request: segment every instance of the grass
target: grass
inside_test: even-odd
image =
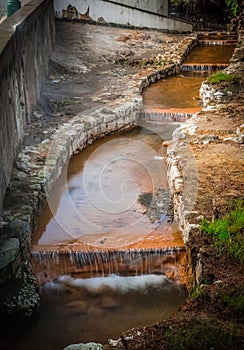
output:
[[[191,299],[193,299],[193,300],[198,298],[202,293],[202,292],[201,288],[199,284],[196,284],[196,285],[193,289],[191,293]]]
[[[233,330],[227,330],[223,329],[221,325],[216,323],[212,323],[202,320],[195,320],[191,324],[183,325],[180,327],[169,327],[165,334],[166,339],[168,344],[167,349],[174,350],[196,350],[217,349],[221,350],[240,349],[242,340]]]
[[[202,220],[201,225],[201,231],[213,237],[213,243],[218,254],[221,254],[226,252],[228,253],[242,263],[244,262],[244,210],[242,201],[238,200],[235,204],[233,209],[226,215],[221,219],[217,219],[211,222],[205,219]]]
[[[222,302],[230,308],[235,313],[242,315],[244,314],[244,296],[242,291],[233,290],[231,293],[225,293],[221,296]]]
[[[227,74],[223,72],[219,71],[215,73],[208,78],[208,81],[212,84],[217,84],[224,81],[233,81],[235,78],[235,76],[231,74]]]

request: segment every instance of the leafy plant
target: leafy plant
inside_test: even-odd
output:
[[[201,231],[207,233],[213,237],[213,242],[218,254],[220,254],[226,251],[231,255],[238,259],[240,262],[244,262],[244,210],[241,199],[235,203],[235,208],[226,215],[221,219],[217,219],[211,222],[205,219],[202,220],[201,225]]]
[[[227,5],[231,10],[234,16],[236,16],[238,12],[239,8],[238,0],[225,0],[225,1]]]
[[[230,81],[234,80],[235,76],[231,74],[227,74],[223,72],[219,71],[215,73],[208,78],[208,80],[211,84],[215,84],[219,83],[223,81]]]

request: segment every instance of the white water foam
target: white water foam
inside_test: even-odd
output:
[[[162,286],[166,283],[167,279],[164,275],[159,275],[149,274],[151,275],[132,276],[124,277],[116,275],[111,275],[107,277],[97,277],[84,279],[80,278],[74,278],[70,276],[66,275],[60,276],[57,280],[50,282],[46,283],[41,289],[46,291],[49,290],[58,290],[62,291],[68,286],[78,288],[84,288],[89,291],[93,292],[97,291],[103,287],[107,287],[113,290],[118,290],[124,293],[132,291],[140,290],[145,289],[150,286],[151,287]]]

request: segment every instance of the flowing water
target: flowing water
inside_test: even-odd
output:
[[[67,172],[62,177],[49,197],[48,202],[41,215],[36,231],[33,235],[33,266],[37,278],[41,299],[41,306],[31,318],[20,322],[12,323],[4,328],[1,343],[4,349],[44,349],[57,350],[71,343],[87,342],[92,341],[103,342],[110,338],[117,338],[123,331],[132,327],[156,322],[174,313],[185,301],[183,266],[185,262],[184,244],[177,230],[169,221],[170,198],[166,175],[165,150],[161,143],[171,138],[172,132],[179,124],[166,122],[182,121],[201,109],[198,93],[201,83],[213,69],[227,65],[234,48],[233,41],[226,45],[213,45],[220,39],[214,37],[200,38],[210,46],[199,46],[193,50],[182,66],[182,73],[178,76],[157,82],[144,91],[143,96],[145,109],[139,121],[140,127],[125,133],[109,136],[89,146],[79,154],[72,157]]]
[[[224,68],[228,66],[231,57],[236,44],[236,36],[230,42],[223,36],[218,35],[217,38],[222,43],[228,41],[228,45],[214,45],[215,36],[209,36],[207,42],[204,36],[200,42],[206,43],[209,45],[199,45],[194,48],[186,58],[184,62],[181,66],[181,73],[177,76],[162,80],[155,83],[146,89],[143,93],[144,110],[141,114],[141,119],[146,121],[155,122],[177,121],[179,122],[184,121],[190,117],[195,113],[201,111],[201,102],[199,99],[199,91],[201,84],[209,75],[213,74],[216,70]]]

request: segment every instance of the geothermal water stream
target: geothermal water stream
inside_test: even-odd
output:
[[[186,296],[182,283],[183,279],[182,273],[185,260],[184,245],[175,227],[169,221],[170,196],[168,190],[165,159],[165,150],[161,143],[170,138],[178,123],[165,123],[165,121],[184,120],[201,109],[198,98],[198,93],[201,83],[215,66],[227,64],[234,48],[233,42],[227,45],[200,46],[193,50],[182,67],[182,74],[154,84],[144,91],[143,95],[145,110],[139,122],[139,127],[126,133],[110,136],[98,141],[71,159],[65,180],[59,182],[49,197],[48,204],[44,209],[33,237],[33,265],[39,287],[41,298],[41,308],[30,318],[5,328],[1,343],[4,349],[61,349],[68,344],[93,341],[104,342],[109,338],[117,338],[123,331],[132,327],[156,322],[176,312],[179,306],[184,304]],[[209,45],[218,39],[207,37]]]

